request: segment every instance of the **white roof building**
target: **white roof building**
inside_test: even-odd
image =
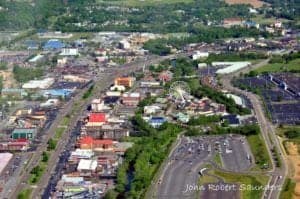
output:
[[[207,67],[207,63],[198,63],[198,69],[199,69]]]
[[[69,183],[78,184],[84,182],[84,178],[82,177],[77,177],[73,176],[63,175],[62,178],[63,181]]]
[[[76,48],[63,48],[61,53],[59,54],[62,56],[75,56],[79,54],[78,51],[78,49]]]
[[[236,95],[230,94],[226,94],[226,96],[230,98],[230,97],[234,100],[236,104],[241,106],[244,107],[245,107],[245,106],[244,102],[242,98]]]
[[[73,158],[76,158],[89,159],[93,157],[94,153],[91,149],[76,149],[76,150],[71,152],[71,156],[69,157]]]
[[[153,106],[145,106],[144,109],[144,113],[147,114],[154,114],[161,110],[162,109],[158,106],[157,106],[151,105]]]
[[[202,58],[205,58],[209,56],[209,53],[207,52],[203,52],[197,51],[192,55],[192,59],[195,60]]]
[[[22,88],[27,89],[46,89],[50,87],[54,82],[54,78],[46,78],[42,80],[31,80],[28,82],[24,84],[23,84]]]
[[[114,96],[117,97],[121,96],[121,92],[117,91],[109,91],[105,93],[107,94],[105,95],[112,97]]]
[[[223,66],[225,67],[216,71],[217,74],[227,74],[232,73],[249,66],[251,65],[251,62],[247,62],[246,61],[242,62],[212,62],[212,66]]]
[[[113,91],[125,91],[126,90],[125,86],[121,85],[112,85],[114,86],[110,87],[110,90]]]
[[[39,54],[29,60],[28,62],[33,63],[34,63],[40,60],[45,56],[43,55]]]
[[[0,153],[0,161],[1,159],[0,164],[0,174],[1,174],[10,161],[12,159],[13,155],[12,153]]]
[[[59,104],[59,100],[57,99],[49,99],[45,102],[40,104],[40,107],[46,107],[57,106]]]
[[[97,160],[91,160],[81,159],[78,165],[77,170],[80,171],[86,170],[95,171],[97,167],[98,163],[97,164]]]

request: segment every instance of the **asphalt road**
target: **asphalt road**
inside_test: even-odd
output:
[[[247,97],[250,101],[253,106],[254,111],[260,127],[262,135],[264,139],[272,162],[273,168],[271,172],[271,178],[268,185],[277,187],[273,189],[267,189],[264,194],[263,198],[268,199],[275,199],[279,197],[280,191],[279,187],[283,187],[284,180],[287,174],[287,166],[286,161],[283,155],[283,150],[280,145],[275,133],[275,128],[265,116],[263,109],[264,110],[262,103],[258,96],[252,93],[245,91],[239,89],[232,86],[231,81],[233,77],[241,72],[245,73],[256,68],[258,68],[266,64],[270,60],[266,60],[259,63],[237,73],[232,74],[224,76],[220,79],[224,88],[234,93],[241,94]],[[281,168],[275,167],[274,161],[272,157],[271,150],[274,146],[277,150],[281,161]]]
[[[51,125],[46,131],[41,145],[37,147],[37,149],[30,160],[27,164],[22,173],[16,180],[17,183],[11,187],[11,192],[7,193],[5,198],[17,198],[18,193],[23,189],[31,186],[27,184],[30,174],[31,169],[37,165],[41,157],[42,152],[46,150],[48,140],[53,136],[56,129],[65,115],[71,113],[73,107],[76,102],[80,101],[84,92],[89,88],[85,88],[78,94],[74,97],[61,109],[56,118]],[[137,70],[142,69],[144,65],[149,65],[157,63],[165,59],[171,59],[177,55],[171,55],[163,57],[157,56],[152,56],[146,57],[142,60],[137,61],[132,63],[126,64],[117,68],[112,68],[109,73],[103,73],[99,76],[95,78],[95,85],[93,93],[96,94],[92,97],[99,97],[101,94],[101,92],[108,88],[113,82],[114,78],[120,76],[124,75],[129,74]],[[32,198],[40,198],[44,191],[51,177],[51,172],[54,172],[56,164],[58,163],[60,154],[62,154],[68,139],[69,139],[71,131],[74,127],[89,103],[91,98],[88,98],[81,107],[81,110],[74,114],[71,121],[69,126],[63,136],[60,142],[57,143],[57,149],[53,152],[49,161],[47,169],[38,184],[35,186],[33,188]]]
[[[167,163],[164,167],[164,170],[161,172],[160,177],[151,196],[148,195],[147,198],[157,198],[161,199],[174,198],[197,198],[199,194],[196,190],[186,191],[188,186],[197,186],[199,178],[199,171],[207,164],[213,163],[213,167],[226,172],[231,171],[240,173],[247,172],[253,164],[247,159],[247,154],[252,155],[248,145],[244,137],[235,135],[233,136],[202,136],[192,139],[188,137],[181,138],[179,143],[167,159]],[[225,168],[221,167],[213,162],[215,155],[220,155],[222,163]],[[229,191],[227,198],[234,197],[238,194],[236,191]],[[211,195],[222,196],[222,190],[221,193],[205,192],[205,195]],[[233,164],[228,164],[231,160]],[[221,180],[220,183],[225,184]]]
[[[178,147],[174,151],[170,157],[168,164],[160,179],[160,182],[157,186],[157,193],[155,197],[159,199],[163,199],[172,198],[176,199],[187,198],[195,198],[197,193],[193,191],[186,191],[187,185],[192,185],[197,184],[198,178],[199,180],[198,170],[201,165],[213,157],[214,151],[208,152],[208,145],[204,144],[202,148],[197,148],[202,141],[197,142],[193,144],[189,144],[186,138],[182,138]]]

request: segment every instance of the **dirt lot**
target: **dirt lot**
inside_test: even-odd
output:
[[[288,142],[287,145],[288,154],[290,154],[286,157],[288,157],[289,164],[292,168],[293,173],[292,180],[293,178],[296,182],[296,186],[294,192],[294,197],[295,199],[300,197],[300,156],[298,152],[298,146],[295,144],[291,142]]]
[[[251,4],[254,8],[258,8],[262,7],[264,3],[262,1],[258,0],[225,0],[226,3],[231,4]]]

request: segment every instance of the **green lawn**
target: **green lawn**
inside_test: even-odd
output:
[[[224,181],[228,183],[234,183],[234,184],[238,183],[240,186],[241,194],[243,199],[248,199],[261,198],[261,197],[263,193],[263,187],[267,184],[268,180],[268,176],[258,175],[245,175],[229,173],[225,173],[220,171],[216,171],[213,173],[222,178],[223,178]],[[254,189],[257,187],[257,190]]]
[[[293,194],[296,184],[296,183],[291,180],[291,179],[286,179],[286,181],[285,182],[282,190],[279,197],[281,199],[288,199],[292,198]]]
[[[276,18],[272,17],[271,18],[267,18],[262,15],[257,15],[253,18],[250,19],[262,25],[271,24],[275,22],[276,20]],[[280,19],[280,21],[284,22],[288,22],[288,20],[284,19]]]
[[[62,135],[66,128],[62,127],[56,129],[54,139],[56,140],[60,139]]]
[[[260,168],[265,164],[267,164],[271,166],[271,162],[270,159],[266,146],[261,137],[261,135],[251,135],[247,137],[247,140],[250,146],[252,152],[254,156],[256,165],[260,167]]]
[[[24,189],[18,194],[17,199],[30,199],[31,197],[30,198],[32,190],[33,189]]]
[[[257,69],[255,70],[260,73],[265,72],[280,72],[294,70],[299,70],[300,63],[300,59],[296,59],[292,61],[291,61],[287,64],[280,63],[268,64]]]
[[[222,167],[222,162],[221,157],[219,153],[217,153],[214,158],[214,162],[219,166]]]
[[[191,3],[195,1],[193,0],[97,0],[98,3],[105,3],[121,5],[130,6],[148,6],[160,4],[167,4],[184,3]]]

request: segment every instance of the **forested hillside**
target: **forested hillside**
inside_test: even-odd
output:
[[[43,29],[49,29],[67,31],[100,31],[104,30],[127,31],[142,31],[162,33],[171,32],[190,32],[204,25],[210,24],[212,25],[220,23],[224,18],[233,17],[241,17],[246,19],[250,17],[248,9],[248,5],[229,5],[221,0],[173,0],[149,1],[127,0],[0,0],[0,30],[22,30],[30,28]],[[299,18],[300,8],[300,2],[289,0],[264,0],[272,5],[273,9],[266,9],[263,14],[290,19],[294,19]]]

